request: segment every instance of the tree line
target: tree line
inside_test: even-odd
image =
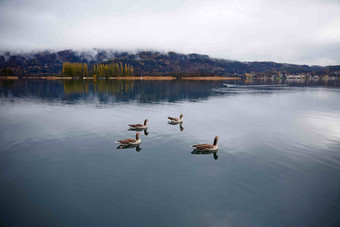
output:
[[[5,68],[1,69],[0,75],[3,76],[13,76],[14,74],[13,70],[10,68]]]
[[[70,77],[79,76],[87,76],[88,74],[88,67],[86,63],[79,63],[63,62],[63,65],[62,74],[66,76],[72,76]]]
[[[90,75],[90,76],[99,77],[126,77],[133,76],[134,74],[134,70],[132,65],[119,63],[101,64],[94,64],[91,70],[88,69],[88,65],[85,63],[79,63],[63,62],[63,65],[62,74],[66,76],[77,77],[82,77]]]

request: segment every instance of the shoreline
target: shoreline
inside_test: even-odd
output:
[[[108,77],[108,79],[119,80],[174,80],[178,79],[176,77],[168,76],[147,76],[143,77]]]
[[[0,79],[7,80],[17,80],[18,78],[18,76],[0,76]]]
[[[212,80],[210,81],[219,80],[238,80],[242,78],[238,77],[228,77],[216,76],[214,77],[182,77],[179,79],[184,80]]]
[[[133,76],[135,77],[108,77],[107,80],[208,80],[214,81],[221,80],[237,80],[242,79],[239,77],[224,77],[220,76],[208,77],[183,77],[163,76],[149,76],[139,77]],[[105,80],[107,79],[98,79],[94,77],[88,77],[78,78],[74,79],[73,77],[59,76],[36,76],[38,77],[30,76],[21,77],[15,76],[8,76],[4,77],[0,77],[0,79],[7,80],[29,79],[35,79],[56,80],[86,80]]]

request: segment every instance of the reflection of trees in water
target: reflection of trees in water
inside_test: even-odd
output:
[[[14,80],[0,80],[0,87],[13,87],[15,82]]]
[[[65,94],[69,95],[70,94],[86,94],[88,93],[88,89],[89,85],[88,81],[84,80],[64,80],[63,82],[63,86]]]
[[[94,89],[96,93],[105,94],[119,95],[120,94],[128,94],[131,92],[133,92],[133,85],[134,81],[132,80],[100,80],[94,83]]]
[[[11,91],[12,91],[14,87],[14,83],[16,83],[12,80],[0,80],[0,97],[2,96],[7,97],[11,95],[12,94]]]
[[[66,95],[70,95],[74,94],[85,95],[92,92],[98,95],[102,98],[106,96],[116,96],[117,98],[122,100],[137,99],[141,102],[148,102],[164,100],[175,101],[190,98],[188,99],[206,98],[208,97],[212,88],[217,86],[222,82],[210,81],[189,81],[185,80],[163,81],[157,81],[111,80],[99,80],[95,81],[91,80],[65,80],[63,83],[64,91]]]
[[[117,95],[123,93],[123,94],[127,94],[133,91],[133,81],[127,80],[99,80],[95,81],[83,80],[66,80],[64,81],[63,82],[64,90],[65,94],[88,94],[89,90],[93,90],[95,94],[106,94]]]

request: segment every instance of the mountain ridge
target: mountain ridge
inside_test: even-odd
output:
[[[71,49],[59,51],[40,51],[32,53],[23,53],[13,54],[6,52],[0,55],[0,69],[7,68],[11,68],[16,75],[20,75],[61,74],[63,62],[76,62],[87,63],[90,67],[94,64],[101,63],[106,64],[120,62],[127,64],[132,65],[135,70],[135,74],[146,75],[168,75],[177,76],[181,75],[194,76],[212,76],[216,75],[223,76],[233,76],[248,73],[273,74],[271,73],[284,72],[289,74],[304,73],[312,73],[320,75],[327,74],[331,74],[338,75],[340,71],[340,65],[333,66],[301,65],[297,64],[279,63],[271,61],[249,61],[243,62],[241,61],[213,58],[207,55],[194,53],[188,54],[183,54],[174,52],[140,51],[134,53],[128,52],[119,52],[114,50],[98,49],[93,49],[85,51],[76,51]]]

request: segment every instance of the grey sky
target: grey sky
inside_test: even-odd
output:
[[[332,0],[226,0],[162,0],[126,0],[118,1],[114,0],[78,1],[0,0],[0,49],[17,51],[74,49],[105,48],[133,51],[142,49],[146,50],[175,51],[183,53],[196,53],[207,54],[212,57],[248,61],[270,61],[305,64],[316,64],[321,65],[340,64],[340,1]]]

